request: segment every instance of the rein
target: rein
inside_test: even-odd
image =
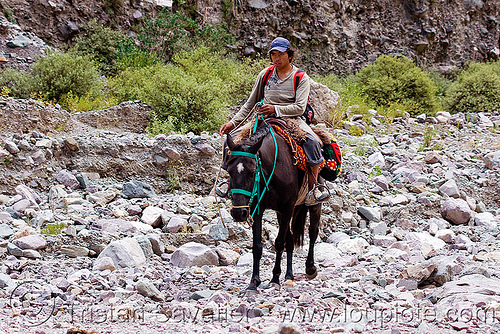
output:
[[[264,123],[269,126],[269,130],[273,138],[275,150],[273,168],[267,180],[266,179],[263,172],[260,155],[241,151],[230,151],[230,155],[235,156],[240,156],[250,158],[256,160],[256,169],[253,188],[251,192],[243,189],[229,187],[228,193],[235,194],[241,194],[250,197],[248,205],[238,206],[233,206],[233,208],[250,208],[255,198],[257,198],[257,202],[250,217],[253,219],[256,212],[260,214],[260,204],[265,193],[269,188],[269,184],[276,167],[278,148],[273,129],[265,120],[261,114],[256,116],[252,134],[256,132],[259,116]],[[260,191],[261,176],[264,181],[264,189]]]

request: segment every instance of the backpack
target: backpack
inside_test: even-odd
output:
[[[305,111],[302,115],[302,117],[304,117],[307,124],[311,124],[313,119],[314,119],[314,111],[311,105],[310,104],[309,97],[308,99]],[[299,84],[305,73],[305,71],[300,69],[296,71],[296,72],[293,79],[294,89],[295,92]],[[268,67],[265,74],[262,79],[263,87],[267,84],[268,81],[274,70],[275,66],[274,65],[269,67]]]

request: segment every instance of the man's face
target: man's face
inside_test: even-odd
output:
[[[285,52],[281,52],[277,50],[274,50],[270,52],[270,56],[274,66],[279,70],[284,69],[288,69],[290,63],[288,54]]]

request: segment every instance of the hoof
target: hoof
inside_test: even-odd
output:
[[[318,272],[316,270],[314,273],[310,274],[306,274],[307,278],[307,279],[311,280],[315,278],[316,278]]]
[[[311,268],[306,268],[306,275],[309,280],[314,279],[317,275],[318,272],[316,266],[313,265]]]
[[[294,287],[294,281],[289,279],[290,280],[286,280],[283,284],[284,287]]]

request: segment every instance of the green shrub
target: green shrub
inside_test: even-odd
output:
[[[7,20],[12,23],[18,24],[15,18],[13,9],[9,7],[4,7],[2,10],[2,12]]]
[[[224,51],[227,44],[232,44],[236,41],[229,32],[227,26],[223,24],[218,26],[206,25],[199,25],[197,21],[180,12],[175,13],[171,13],[167,10],[162,10],[155,19],[147,20],[136,28],[138,31],[138,39],[140,43],[140,47],[156,54],[161,58],[169,61],[173,55],[181,51],[187,51],[192,50],[201,45],[208,47],[211,51]]]
[[[377,106],[383,106],[395,102],[404,105],[410,106],[409,113],[413,116],[423,113],[433,116],[440,106],[436,97],[437,88],[427,73],[418,67],[409,59],[405,57],[395,57],[384,55],[378,58],[373,64],[365,67],[360,72],[356,74],[356,81],[361,87],[368,98],[372,102]]]
[[[118,42],[118,46],[117,70],[122,71],[128,68],[141,68],[151,66],[162,62],[160,58],[153,51],[149,52],[136,46],[134,40],[130,38],[126,38]]]
[[[38,86],[35,81],[34,77],[30,73],[12,68],[8,68],[0,71],[0,87],[5,87],[9,89],[9,96],[16,98],[29,98],[30,94],[36,90]]]
[[[489,112],[500,109],[500,61],[492,63],[470,63],[467,69],[460,73],[456,81],[451,84],[446,92],[445,101],[445,105],[448,110],[453,113],[460,112]]]
[[[240,62],[209,51],[207,47],[201,47],[191,52],[180,52],[173,57],[173,62],[166,65],[160,64],[138,69],[127,69],[109,81],[109,88],[112,94],[117,97],[119,101],[141,99],[146,103],[155,106],[153,123],[150,127],[151,133],[164,128],[183,132],[190,131],[217,130],[223,122],[227,121],[227,116],[223,109],[229,106],[238,104],[242,98],[247,97],[251,90],[257,74],[263,67],[261,62],[253,63],[249,61]]]
[[[76,43],[71,50],[81,55],[89,55],[98,65],[100,70],[107,75],[115,75],[117,72],[117,63],[119,59],[120,51],[120,43],[121,43],[128,38],[121,32],[116,31],[99,23],[94,19],[82,27],[84,35],[76,39]]]
[[[80,55],[70,52],[66,53],[51,53],[46,56],[41,58],[34,63],[32,69],[32,74],[37,85],[38,90],[36,92],[48,93],[48,99],[54,99],[59,100],[62,96],[71,92],[75,95],[80,96],[84,96],[93,90],[100,89],[101,85],[98,72],[94,62],[87,56]]]

